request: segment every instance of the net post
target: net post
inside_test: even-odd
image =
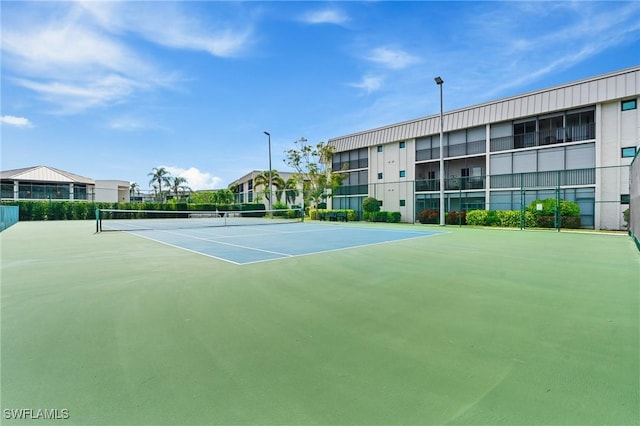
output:
[[[98,233],[101,231],[100,220],[100,209],[98,208],[97,207],[95,211],[96,221],[96,233]]]

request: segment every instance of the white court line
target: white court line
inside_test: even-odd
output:
[[[160,240],[155,239],[148,236],[141,235],[135,232],[127,231],[132,233],[135,236],[159,243],[168,246],[196,254],[212,258],[239,266],[243,266],[243,263],[240,263],[227,259],[190,249],[177,245],[173,244]]]
[[[244,249],[262,252],[284,256],[294,256],[290,254],[273,251],[235,244],[223,242],[212,239],[188,235],[173,231],[168,231],[160,230],[163,232],[184,237],[210,242],[217,244],[225,245]]]
[[[306,256],[318,254],[334,252],[366,247],[385,244],[394,243],[396,242],[410,240],[448,234],[451,232],[438,232],[432,234],[416,236],[414,237],[391,240],[365,244],[355,246],[343,247],[318,251],[307,253],[292,255],[288,256],[289,258]],[[255,261],[245,262],[240,265],[245,265],[265,262],[272,261],[280,260],[283,258],[275,258],[273,259],[264,259]]]
[[[285,258],[292,258],[347,250],[352,249],[391,243],[408,240],[448,234],[451,232],[436,231],[432,231],[428,234],[418,231],[405,231],[409,233],[423,234],[414,237],[390,240],[353,246],[331,249],[309,252],[311,253],[293,254],[283,253],[223,242],[191,235],[184,234],[177,232],[157,229],[156,231],[174,234],[183,237],[191,238],[233,247],[279,255],[281,257],[270,259],[264,259],[246,262],[238,262],[225,258],[216,256],[170,243],[137,233],[134,230],[125,232],[131,232],[140,237],[172,247],[226,262],[239,266],[278,260]],[[311,230],[284,232],[278,232],[284,234],[323,232],[329,231],[326,229]],[[397,230],[393,230],[373,228],[354,228],[349,229],[359,229],[389,231],[398,232]],[[262,236],[259,234],[252,234],[248,236]],[[331,230],[345,229],[337,227]],[[261,234],[264,235],[273,235],[273,233]],[[239,237],[237,235],[229,237]]]

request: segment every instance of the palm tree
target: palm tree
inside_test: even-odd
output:
[[[184,193],[188,189],[190,192],[190,188],[186,185],[188,182],[186,178],[180,176],[176,176],[178,177],[169,178],[170,184],[170,189],[174,192],[175,196],[179,199],[181,189]]]
[[[255,188],[261,185],[264,187],[263,191],[267,200],[270,201],[269,186],[269,171],[264,171],[258,175],[254,179],[254,188]],[[281,196],[282,192],[281,192],[284,187],[284,180],[280,176],[277,170],[271,170],[271,183],[272,187],[276,188],[276,194],[278,201]],[[278,191],[280,191],[280,196],[277,195]]]
[[[135,182],[131,182],[129,192],[130,190],[130,197],[132,197],[136,194],[138,194],[140,193],[140,189],[138,184]]]
[[[240,188],[238,183],[234,183],[230,185],[229,185],[228,189],[233,193],[233,201],[231,202],[239,203],[240,195],[239,190]]]
[[[282,177],[278,176],[274,176],[272,180],[272,184],[276,189],[275,193],[276,197],[276,200],[279,204],[281,201],[282,195],[284,191],[285,186],[285,182]]]
[[[294,204],[296,199],[299,194],[298,187],[298,182],[294,177],[290,177],[284,184],[285,196],[285,202],[290,205]]]
[[[163,184],[171,188],[171,178],[169,172],[163,167],[154,167],[150,173],[147,175],[151,177],[149,184],[158,190],[158,199],[162,199],[162,192]],[[157,186],[154,184],[157,183]]]

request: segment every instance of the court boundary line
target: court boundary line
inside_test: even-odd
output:
[[[401,241],[405,241],[441,235],[450,234],[450,232],[434,232],[430,234],[399,239],[365,244],[358,245],[354,246],[344,247],[334,249],[330,249],[301,254],[291,255],[288,258],[291,258],[307,256],[347,250],[372,246],[387,244],[391,244],[396,243]],[[266,259],[254,261],[243,263],[241,265],[253,264],[274,261],[282,260],[287,258],[275,258],[276,259]]]
[[[238,248],[275,254],[281,256],[270,259],[264,259],[246,262],[238,262],[192,249],[139,234],[137,230],[124,230],[125,233],[130,234],[171,247],[225,262],[238,266],[250,265],[260,263],[313,255],[366,247],[385,244],[395,243],[400,241],[404,241],[441,235],[449,234],[452,232],[442,231],[406,231],[409,233],[421,233],[426,235],[418,235],[411,237],[377,242],[317,251],[299,254],[291,254],[265,250],[256,248],[217,241],[200,237],[192,236],[172,231],[156,229],[155,231],[162,232],[219,244],[233,246]],[[373,228],[372,227],[362,228],[353,227],[352,229],[364,229],[386,231],[398,232],[397,230]],[[319,229],[317,230],[309,230],[303,231],[304,233],[317,232],[323,231]],[[299,232],[286,232],[289,233],[301,233]],[[271,235],[278,234],[273,232]]]

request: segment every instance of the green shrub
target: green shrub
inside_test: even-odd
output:
[[[485,226],[499,226],[500,224],[500,220],[497,211],[493,210],[489,210],[485,219]]]
[[[535,200],[527,207],[527,211],[533,212],[536,216],[555,216],[557,203],[555,198],[548,198],[541,200]],[[570,201],[560,200],[560,212],[561,216],[569,216],[576,217],[580,216],[580,209],[578,204]],[[542,204],[542,210],[537,209],[538,204]]]
[[[629,229],[630,211],[629,207],[625,210],[624,210],[622,214],[623,214],[624,226],[625,229]]]
[[[379,212],[381,208],[380,201],[372,197],[368,197],[363,200],[362,204],[362,208],[364,212]]]
[[[561,226],[562,228],[573,229],[579,229],[581,226],[581,219],[578,215],[578,217],[574,216],[563,216],[561,219]]]
[[[401,213],[399,212],[388,212],[388,214],[387,221],[390,223],[399,223],[401,220]]]
[[[485,226],[486,220],[488,214],[488,210],[471,210],[466,215],[466,220],[468,225],[477,226]]]

